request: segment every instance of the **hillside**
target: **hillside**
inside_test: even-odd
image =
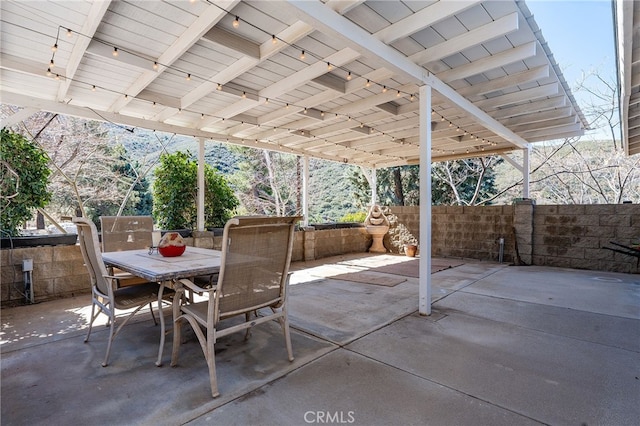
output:
[[[309,216],[311,222],[330,222],[338,220],[347,213],[356,212],[360,210],[356,205],[353,196],[355,189],[348,177],[357,167],[334,162],[315,159],[310,160],[310,180],[309,184],[310,204]],[[195,157],[198,151],[198,141],[192,137],[178,136],[173,136],[137,129],[133,133],[121,127],[113,126],[109,130],[113,142],[123,145],[131,159],[143,165],[155,167],[163,150],[170,153],[178,151],[189,152]],[[205,142],[205,157],[206,163],[214,167],[225,175],[229,176],[238,170],[238,163],[243,160],[241,156],[229,149],[227,144],[209,141]],[[149,181],[153,181],[153,171],[147,175]]]

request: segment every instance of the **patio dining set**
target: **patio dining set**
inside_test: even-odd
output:
[[[144,216],[122,216],[118,217],[101,217],[102,239],[101,245],[95,224],[86,218],[73,218],[78,230],[80,247],[90,276],[92,291],[92,310],[85,342],[89,340],[93,323],[101,312],[108,316],[109,334],[106,353],[101,366],[108,366],[113,341],[122,329],[138,311],[148,305],[154,322],[153,305],[157,304],[160,321],[160,343],[156,365],[161,367],[166,331],[162,304],[171,304],[173,321],[173,342],[171,366],[177,365],[182,336],[181,325],[189,323],[202,348],[209,371],[211,393],[214,398],[220,395],[217,384],[214,348],[217,338],[245,330],[245,339],[249,339],[251,327],[273,320],[278,322],[283,331],[289,362],[294,360],[287,313],[287,289],[293,242],[294,228],[300,217],[243,216],[230,219],[224,227],[222,250],[189,247],[180,255],[163,255],[163,250],[155,250],[152,218]],[[132,310],[116,328],[116,310]],[[244,317],[244,321],[230,326],[221,325],[222,321],[232,317]]]

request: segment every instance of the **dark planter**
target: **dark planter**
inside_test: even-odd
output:
[[[49,235],[24,236],[12,237],[3,237],[1,240],[1,248],[18,248],[42,246],[69,245],[75,245],[77,242],[77,234],[53,234]]]
[[[224,228],[222,227],[208,227],[207,230],[214,233],[212,234],[215,236],[222,236]]]
[[[316,229],[314,230],[342,229],[360,227],[364,227],[364,223],[352,222],[335,222],[331,223],[308,224]]]
[[[322,223],[318,224],[308,224],[317,230],[326,230],[335,229],[337,228],[336,223]]]

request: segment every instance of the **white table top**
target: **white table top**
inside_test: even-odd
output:
[[[210,274],[218,273],[220,269],[221,251],[188,246],[182,256],[174,257],[164,257],[155,251],[150,255],[148,249],[108,252],[102,253],[103,260],[108,265],[133,274],[152,282],[159,282]]]

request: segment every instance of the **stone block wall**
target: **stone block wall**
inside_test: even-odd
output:
[[[432,255],[438,257],[453,257],[497,261],[499,256],[500,238],[504,238],[503,262],[518,263],[516,241],[520,258],[524,264],[633,273],[640,273],[638,258],[604,249],[605,245],[615,248],[611,241],[626,245],[640,241],[640,205],[623,204],[617,205],[536,205],[525,200],[514,205],[496,206],[434,206],[432,210]],[[33,259],[33,285],[36,302],[90,292],[89,279],[79,247],[75,246],[49,246],[0,250],[1,260],[0,292],[3,305],[24,302],[24,285],[22,267],[22,259]],[[345,253],[366,252],[371,244],[371,238],[363,227],[320,229],[309,227],[295,233],[292,261],[308,261]],[[419,237],[419,207],[391,207],[390,209],[415,237]],[[199,247],[221,249],[222,237],[212,232],[195,232],[193,238],[186,238],[187,244]]]
[[[70,246],[58,245],[0,250],[1,258],[0,271],[1,275],[0,288],[2,305],[25,303],[22,259],[33,259],[33,286],[36,303],[56,298],[67,297],[90,292],[89,276],[78,245]],[[358,252],[365,252],[371,244],[371,238],[363,227],[320,230],[310,228],[295,232],[292,257],[292,261],[312,260],[343,253]],[[205,248],[222,249],[222,236],[212,230],[202,232],[194,232],[193,237],[185,238],[186,245]]]
[[[304,234],[304,252],[303,257],[299,257],[294,249],[295,258],[302,260],[310,260],[328,257],[345,253],[360,252],[366,252],[371,244],[371,238],[364,227],[317,230],[310,227],[301,232]]]
[[[499,252],[498,238],[505,237],[503,261],[533,265],[632,273],[640,273],[638,258],[604,249],[605,246],[616,248],[611,241],[626,245],[640,241],[640,204],[599,205],[536,205],[526,199],[513,205],[495,206],[433,206],[432,211],[432,255],[469,258],[483,260],[496,260]],[[415,236],[419,235],[419,206],[404,207],[389,208]]]
[[[615,248],[611,241],[626,245],[640,241],[640,205],[626,204],[617,205],[545,205],[535,206],[533,241],[533,263],[539,265],[634,273],[639,273],[638,258],[604,249],[605,246]]]
[[[500,250],[500,238],[504,238],[504,246],[503,261],[508,262],[513,261],[513,250],[507,249],[513,246],[513,206],[495,206],[477,207],[455,206],[432,206],[432,255],[438,257],[458,257],[498,261]],[[389,208],[410,231],[419,240],[419,206],[395,206]]]
[[[78,294],[90,292],[90,284],[89,277],[79,246],[61,245],[57,246],[48,246],[0,250],[1,262],[1,299],[3,304],[14,302],[20,303],[24,301],[24,282],[22,268],[22,259],[33,259],[32,284],[36,302],[61,297],[70,297]]]

